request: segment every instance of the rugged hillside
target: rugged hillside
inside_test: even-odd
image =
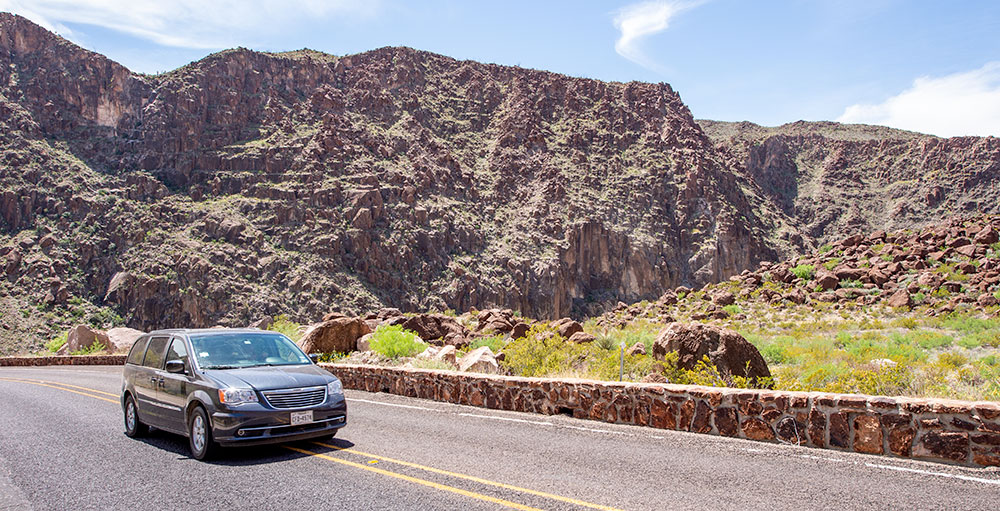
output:
[[[695,122],[681,98],[666,84],[608,83],[531,70],[458,60],[405,48],[385,48],[343,58],[306,50],[275,54],[239,49],[221,52],[164,75],[144,76],[76,46],[19,17],[0,13],[0,258],[5,275],[0,292],[2,350],[35,347],[71,322],[122,323],[139,328],[247,323],[263,315],[287,314],[303,322],[333,309],[355,313],[387,306],[416,310],[502,306],[539,318],[593,315],[610,304],[651,299],[678,285],[699,286],[816,245],[860,223],[904,225],[933,219],[972,199],[996,208],[996,139],[871,138],[865,142],[841,141],[831,134],[772,134],[785,130]],[[940,181],[936,209],[851,213],[861,197],[880,207],[886,193],[909,201],[912,188]],[[864,162],[903,152],[887,170]],[[794,168],[795,186],[783,177]]]
[[[19,17],[0,17],[0,79],[3,110],[2,251],[7,260],[8,309],[28,334],[44,316],[115,314],[134,327],[244,323],[264,313],[313,318],[334,307],[351,312],[390,304],[408,310],[500,305],[543,318],[585,313],[593,303],[654,297],[670,286],[711,282],[771,256],[763,227],[747,210],[745,192],[724,167],[677,94],[666,85],[604,83],[524,69],[465,62],[403,48],[387,48],[343,58],[307,51],[271,55],[240,49],[218,53],[162,76],[141,76],[59,38]]]
[[[946,139],[882,127],[821,122],[797,122],[769,129],[747,122],[737,123],[698,121],[729,167],[754,183],[757,194],[766,198],[766,202],[757,206],[761,211],[773,211],[779,219],[779,238],[790,241],[797,251],[812,249],[842,237],[879,230],[892,230],[922,225],[954,215],[1000,212],[1000,138],[961,137]]]

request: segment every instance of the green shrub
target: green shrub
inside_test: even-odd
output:
[[[302,335],[299,330],[301,325],[291,320],[284,314],[279,314],[274,320],[268,329],[270,331],[274,331],[284,335],[296,343],[301,339]]]
[[[482,337],[472,342],[469,346],[469,351],[476,349],[483,346],[488,346],[493,353],[498,353],[502,351],[507,342],[504,335],[496,335],[494,336]]]
[[[824,268],[828,270],[832,270],[838,266],[841,262],[841,258],[833,258],[823,263]]]
[[[619,329],[614,329],[604,332],[598,332],[593,343],[595,346],[605,350],[620,350],[620,345],[624,342],[626,347],[630,347],[637,343],[641,342],[645,345],[646,353],[652,353],[652,346],[662,325],[650,322],[642,321],[637,321]]]
[[[815,272],[815,267],[812,265],[799,265],[791,269],[791,272],[798,278],[805,280],[812,280]]]
[[[819,248],[819,253],[823,254],[829,252],[833,247],[829,244],[825,244]]]
[[[863,288],[863,283],[858,280],[845,280],[840,282],[840,287],[843,288],[856,289]]]
[[[57,352],[61,348],[66,344],[67,340],[68,332],[64,332],[59,336],[45,344],[45,349],[53,353]]]
[[[536,324],[523,338],[510,342],[505,349],[505,358],[501,363],[512,375],[533,377],[583,370],[589,356],[598,348],[584,344],[569,343],[545,324]]]
[[[958,368],[967,364],[969,361],[968,357],[959,353],[953,352],[943,352],[938,355],[936,363],[942,366],[952,368]]]
[[[731,315],[741,314],[743,311],[739,305],[735,304],[730,304],[732,305],[727,305],[723,307],[724,311]]]
[[[70,355],[87,355],[96,354],[105,351],[106,349],[104,345],[100,343],[95,342],[89,346],[70,352]]]
[[[419,340],[416,333],[403,329],[401,325],[380,325],[372,335],[370,346],[372,350],[382,355],[391,359],[413,356],[422,352],[427,348],[427,344]]]

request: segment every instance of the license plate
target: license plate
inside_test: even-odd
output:
[[[314,422],[313,415],[313,411],[291,412],[290,417],[290,424],[293,426],[310,423]]]

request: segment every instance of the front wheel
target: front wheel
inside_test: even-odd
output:
[[[210,458],[216,451],[217,447],[212,438],[211,424],[207,414],[203,408],[199,406],[192,410],[188,423],[188,432],[190,452],[192,457],[198,460],[205,460]]]
[[[137,408],[134,400],[130,394],[126,398],[124,406],[124,415],[125,433],[128,437],[135,438],[143,436],[147,434],[149,430],[147,425],[141,422],[139,419]]]

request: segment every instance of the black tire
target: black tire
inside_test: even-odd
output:
[[[136,404],[130,393],[126,397],[123,409],[124,422],[125,426],[125,433],[128,437],[135,438],[145,436],[149,431],[149,427],[140,421]]]
[[[187,430],[189,441],[189,446],[192,458],[203,461],[211,458],[216,452],[218,448],[217,444],[213,441],[211,423],[207,414],[202,406],[197,406],[192,411],[188,420],[188,426]]]

